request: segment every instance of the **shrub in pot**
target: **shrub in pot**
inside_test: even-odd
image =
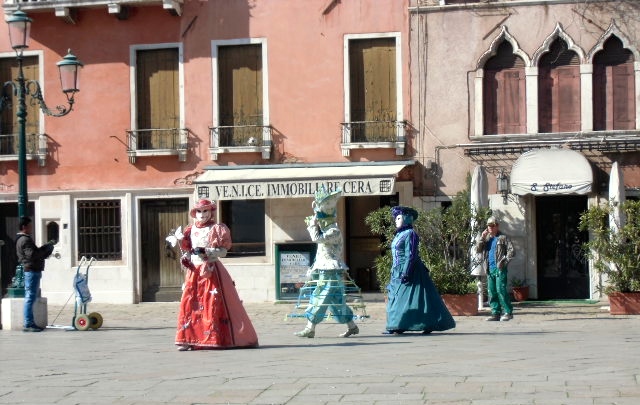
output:
[[[589,241],[584,243],[584,248],[595,269],[603,276],[603,282],[598,289],[609,296],[612,314],[640,313],[640,305],[638,309],[628,308],[635,303],[640,303],[640,201],[627,200],[618,207],[612,201],[606,204],[591,207],[581,215],[580,224],[580,230],[589,231]],[[616,227],[611,227],[609,219],[613,217],[616,209],[620,210],[625,221],[619,221]],[[620,299],[622,307],[617,306]]]
[[[468,189],[457,194],[452,200],[452,204],[448,207],[439,207],[428,210],[417,209],[419,216],[413,227],[420,237],[419,255],[430,270],[430,275],[441,295],[446,299],[446,295],[472,295],[473,303],[477,314],[477,304],[475,294],[477,290],[476,280],[470,273],[470,257],[469,253],[474,235],[479,231],[478,225],[472,228],[472,219],[474,224],[482,224],[490,214],[488,208],[472,212],[469,200],[469,193]],[[373,234],[381,236],[382,256],[375,261],[376,272],[381,290],[386,293],[386,287],[389,282],[391,263],[390,244],[395,233],[395,227],[390,214],[390,207],[384,207],[369,213],[365,219],[365,223],[369,226]]]

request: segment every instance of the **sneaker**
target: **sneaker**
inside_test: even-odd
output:
[[[507,313],[501,316],[500,321],[508,321],[512,319],[514,319],[513,318],[512,314]]]
[[[485,321],[498,321],[500,320],[500,316],[497,314],[492,314],[492,315],[486,318]]]
[[[345,332],[339,335],[339,337],[341,337],[345,338],[350,336],[353,335],[359,334],[359,329],[356,325],[354,328],[350,328]]]
[[[36,325],[31,325],[33,326],[30,326],[23,328],[23,332],[39,332],[43,331],[44,328],[41,328]]]
[[[304,330],[297,332],[294,333],[295,336],[301,337],[314,338],[315,334],[315,331],[311,329],[307,328],[304,329]]]
[[[190,345],[178,345],[177,348],[178,351],[187,351],[191,349]]]

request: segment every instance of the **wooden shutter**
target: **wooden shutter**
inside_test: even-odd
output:
[[[575,52],[568,50],[565,42],[560,39],[556,39],[550,48],[549,52],[541,58],[539,70],[539,92],[538,96],[539,106],[539,132],[568,132],[579,131],[581,127],[581,119],[579,58]]]
[[[484,67],[485,71],[483,83],[484,134],[509,134],[526,133],[526,88],[524,66],[524,61],[520,58],[513,54],[513,50],[511,44],[505,41],[499,45],[496,55],[488,60]]]
[[[224,126],[263,125],[263,84],[262,61],[262,45],[251,45],[225,46],[218,49],[218,65],[219,107],[220,125]],[[245,143],[250,136],[262,137],[260,128],[232,128],[234,129],[221,131],[221,146],[231,146]]]
[[[8,95],[13,108],[3,110],[1,114],[1,121],[0,126],[2,134],[15,134],[19,133],[17,114],[19,106],[18,99],[13,93],[13,87],[6,87],[3,94]],[[39,134],[39,127],[40,111],[37,103],[32,103],[31,97],[26,96],[26,108],[27,113],[25,129],[26,134]],[[17,62],[13,57],[0,60],[0,79],[3,82],[12,81],[17,85],[16,79],[17,79],[19,70]],[[25,56],[23,59],[23,73],[26,81],[35,80],[39,80],[39,68],[37,56]],[[35,152],[31,150],[28,152]]]
[[[593,91],[594,130],[630,130],[635,129],[635,111],[636,107],[635,98],[635,83],[633,54],[628,50],[623,48],[621,41],[615,37],[611,37],[604,45],[603,50],[597,53],[594,58]]]
[[[395,38],[373,38],[375,39],[352,40],[349,45],[350,75],[350,106],[351,122],[371,121],[375,123],[355,127],[355,140],[372,140],[379,139],[390,140],[395,134],[395,125],[388,123],[397,120],[396,73],[396,59]],[[376,126],[375,122],[382,123]],[[362,133],[358,134],[358,128]]]
[[[178,128],[180,120],[179,99],[179,53],[177,48],[168,48],[166,49],[142,50],[137,52],[137,121],[138,129],[171,129]],[[150,132],[140,132],[138,139],[138,149],[151,149],[157,146],[163,135]]]

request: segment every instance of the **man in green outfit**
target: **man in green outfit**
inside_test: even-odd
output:
[[[499,224],[496,218],[492,216],[487,221],[487,227],[476,242],[476,251],[483,254],[483,265],[485,268],[487,276],[487,285],[491,312],[491,316],[485,319],[488,321],[510,321],[513,317],[513,308],[507,286],[508,275],[507,264],[511,261],[514,256],[514,249],[511,240],[499,230]]]

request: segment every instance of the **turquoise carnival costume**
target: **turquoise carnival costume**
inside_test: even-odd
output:
[[[348,337],[359,333],[359,329],[354,322],[354,313],[347,303],[346,298],[344,281],[348,267],[342,258],[343,240],[341,232],[337,224],[336,213],[336,204],[343,191],[337,190],[330,192],[321,187],[315,194],[315,198],[312,204],[314,215],[306,218],[307,227],[311,240],[317,244],[317,250],[315,260],[308,273],[310,280],[301,291],[306,289],[308,285],[315,285],[311,294],[305,316],[308,321],[304,330],[295,333],[296,336],[311,338],[315,337],[315,327],[327,317],[327,311],[339,323],[347,324],[348,330],[338,336],[343,337]]]
[[[426,334],[435,331],[444,331],[456,327],[455,321],[449,312],[429,275],[429,271],[418,254],[419,237],[413,228],[413,223],[418,217],[417,211],[409,207],[396,206],[391,209],[393,220],[399,220],[398,216],[402,216],[400,221],[396,222],[397,230],[391,245],[393,260],[391,271],[391,280],[387,288],[388,299],[387,308],[387,321],[385,334],[402,333],[406,331],[421,331]]]

